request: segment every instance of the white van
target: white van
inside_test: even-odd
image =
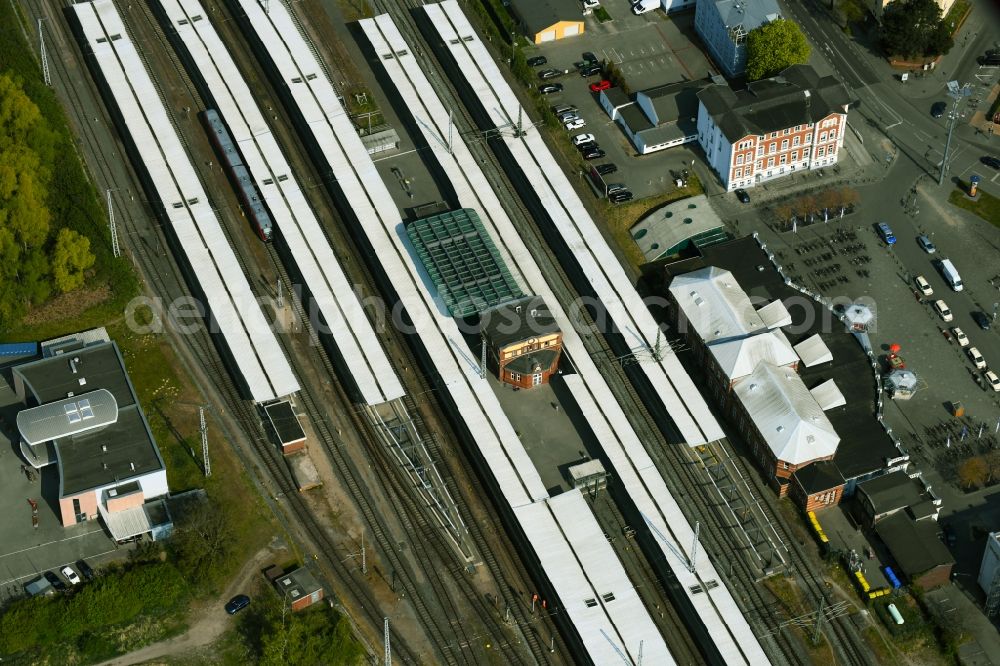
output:
[[[938,262],[937,266],[942,276],[952,289],[957,292],[963,290],[963,283],[959,274],[950,259],[942,259]]]

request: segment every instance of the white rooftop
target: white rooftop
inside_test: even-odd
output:
[[[730,271],[716,267],[710,266],[674,278],[668,288],[693,330],[707,343],[722,339],[740,337],[766,329],[765,324],[746,293],[740,286]]]
[[[770,328],[779,328],[792,324],[792,317],[782,301],[778,299],[758,309],[758,314],[761,318],[766,326]]]
[[[76,434],[115,423],[118,417],[118,405],[112,393],[104,388],[89,392],[20,411],[16,418],[17,426],[23,440],[29,445],[33,445]]]
[[[812,367],[827,362],[833,361],[833,355],[819,334],[817,333],[794,346],[795,351],[802,360],[806,367]]]
[[[825,411],[837,407],[846,405],[846,399],[832,378],[824,382],[809,390],[821,408]]]
[[[777,366],[793,365],[800,359],[781,330],[762,330],[754,334],[739,338],[724,339],[711,344],[707,347],[731,381],[750,375],[761,362],[767,362]]]
[[[765,362],[760,364],[752,374],[738,381],[733,388],[754,423],[778,460],[796,465],[834,455],[840,439],[821,407],[794,370],[786,367],[778,367]]]

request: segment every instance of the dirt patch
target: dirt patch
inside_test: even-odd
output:
[[[111,290],[107,282],[94,287],[90,286],[61,295],[51,300],[43,306],[32,310],[24,317],[22,324],[30,326],[53,321],[62,321],[74,319],[90,308],[106,301],[111,297]]]

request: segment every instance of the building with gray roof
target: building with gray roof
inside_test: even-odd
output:
[[[15,393],[25,406],[16,417],[22,455],[29,464],[38,469],[55,463],[59,474],[58,501],[64,526],[102,517],[117,541],[152,532],[157,535],[169,529],[169,515],[161,498],[168,493],[165,465],[138,401],[119,349],[102,328],[42,343],[42,356],[11,368]]]
[[[601,93],[600,103],[610,117],[618,123],[640,154],[646,154],[697,140],[697,116],[699,105],[698,92],[712,83],[710,79],[693,81],[680,81],[648,88],[637,92],[631,101],[620,88],[612,88]]]
[[[775,0],[699,0],[696,5],[695,27],[715,62],[726,76],[733,77],[742,74],[746,67],[747,55],[747,36],[754,29],[781,18],[780,10]]]
[[[711,207],[705,195],[698,195],[670,203],[651,212],[633,225],[630,230],[631,236],[643,253],[646,261],[654,261],[661,258],[675,255],[693,246],[707,246],[727,239],[722,220]]]
[[[761,182],[800,171],[819,168],[835,164],[845,138],[848,110],[853,100],[845,85],[832,76],[821,76],[809,65],[792,65],[775,77],[750,83],[740,90],[722,82],[707,86],[698,93],[697,137],[710,165],[728,190],[751,187]]]

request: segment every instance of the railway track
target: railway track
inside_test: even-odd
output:
[[[440,75],[440,65],[424,52],[425,42],[409,11],[422,4],[416,0],[408,0],[405,4],[380,1],[375,3],[377,8],[390,14],[410,43],[422,47],[415,49],[415,55],[425,63],[432,84],[442,98],[455,100],[456,123],[468,133],[479,129],[453,89]],[[756,583],[756,574],[738,553],[731,553],[730,586],[735,582],[742,598],[744,612],[757,613],[761,619],[771,615],[766,611],[773,603]],[[646,409],[625,372],[618,366],[618,381],[610,383],[623,405],[628,405],[629,411],[646,422],[645,435],[652,441],[660,440],[663,446],[649,446],[650,450],[678,450],[664,442],[659,428]],[[843,617],[830,622],[830,629],[837,639],[830,642],[841,652],[841,661],[853,664],[869,663],[868,653]],[[764,639],[775,658],[789,664],[802,663],[801,647],[782,631],[771,640]],[[563,288],[563,293],[573,293],[570,281],[545,243],[536,235],[539,242],[535,247],[540,248],[550,261],[539,261],[552,284]],[[663,474],[686,493],[696,496],[702,495],[707,479],[693,474],[687,479],[671,471],[673,467],[660,459],[658,466]],[[807,589],[817,602],[824,593],[822,584],[792,541],[792,553]],[[487,174],[494,182],[503,181],[500,164],[484,142],[469,141],[469,147],[481,162],[490,166]],[[726,539],[730,529],[721,516],[716,515],[711,518],[715,529],[709,531],[713,552],[729,552],[733,545]],[[595,356],[613,359],[608,345],[593,335],[587,338]],[[516,202],[514,220],[531,220],[531,215],[516,197],[502,197],[506,206],[512,200]],[[692,460],[674,455],[674,462],[693,471]],[[774,526],[782,523],[768,505],[769,519]],[[533,224],[522,225],[521,231],[535,232]],[[740,577],[735,575],[737,562],[740,567]],[[782,527],[784,543],[790,543]],[[750,474],[743,465],[744,479]],[[554,271],[558,280],[551,279]]]

